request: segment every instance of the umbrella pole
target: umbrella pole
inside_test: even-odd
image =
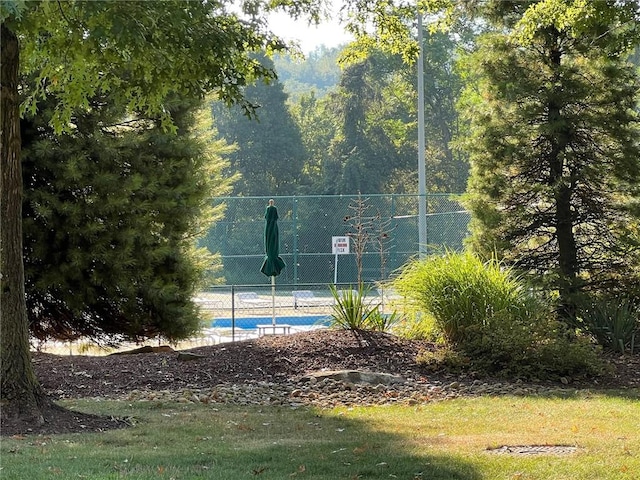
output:
[[[275,276],[271,276],[272,292],[272,326],[276,326],[275,313]]]

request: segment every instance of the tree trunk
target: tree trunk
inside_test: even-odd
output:
[[[1,270],[0,315],[0,359],[1,389],[0,394],[1,418],[16,418],[34,425],[43,424],[42,406],[46,400],[35,374],[30,356],[27,312],[25,300],[22,234],[22,177],[20,157],[21,142],[20,135],[18,81],[19,59],[19,46],[17,36],[3,22],[1,26],[0,95],[1,134],[0,141],[0,187],[1,195],[0,230]]]
[[[570,135],[562,120],[560,92],[552,91],[553,96],[548,105],[548,119],[551,133],[550,137],[551,149],[548,156],[550,168],[549,185],[554,189],[555,215],[555,226],[558,249],[558,261],[559,277],[558,281],[559,297],[559,305],[558,312],[561,318],[567,319],[572,317],[575,313],[575,296],[578,291],[577,277],[578,271],[578,261],[576,241],[574,230],[574,219],[572,211],[573,189],[571,179],[567,174],[564,156],[570,141]],[[557,72],[561,65],[561,53],[556,46],[557,42],[554,37],[553,46],[550,50],[550,59],[552,66]]]

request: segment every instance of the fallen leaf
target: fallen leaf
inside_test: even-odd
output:
[[[267,467],[257,467],[252,470],[252,474],[255,475],[259,475],[263,473],[267,470]]]
[[[290,474],[290,475],[288,476],[293,477],[300,473],[304,473],[306,471],[306,467],[304,465],[300,465],[297,471]]]

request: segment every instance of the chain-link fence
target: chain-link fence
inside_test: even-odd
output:
[[[359,269],[364,282],[382,281],[419,252],[418,227],[418,195],[382,195],[342,196],[309,196],[273,197],[279,213],[280,253],[287,266],[278,278],[278,283],[294,285],[304,284],[357,283]],[[200,244],[222,256],[224,282],[228,285],[259,285],[269,281],[260,271],[264,255],[264,213],[269,197],[222,197],[214,199],[214,205],[225,204],[225,217],[216,223]],[[463,240],[467,235],[469,216],[453,194],[429,194],[427,198],[427,240],[428,253],[447,248],[457,250],[462,248]],[[334,255],[333,237],[350,237],[349,254]],[[359,246],[362,254],[355,254]]]

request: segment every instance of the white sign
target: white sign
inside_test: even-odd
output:
[[[350,245],[348,236],[333,236],[332,239],[332,253],[336,255],[349,254],[349,247]]]

